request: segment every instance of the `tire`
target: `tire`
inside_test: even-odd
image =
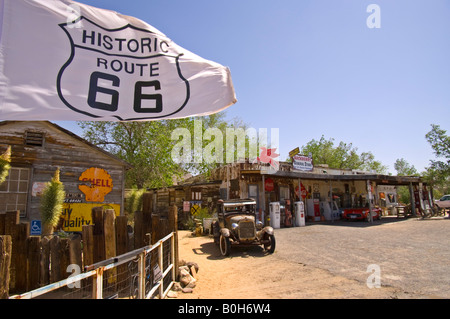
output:
[[[212,234],[214,239],[214,243],[217,245],[219,245],[220,237],[220,227],[218,222],[216,221],[214,221],[211,226],[211,234]]]
[[[274,253],[276,245],[275,236],[273,235],[269,235],[268,238],[270,241],[270,243],[268,244],[264,244],[264,248],[267,252],[271,254]]]
[[[227,237],[222,236],[224,235],[220,235],[220,241],[219,245],[220,251],[222,256],[229,256],[231,251],[231,246],[230,239]]]

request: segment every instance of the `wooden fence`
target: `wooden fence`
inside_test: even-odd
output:
[[[76,233],[64,238],[55,235],[46,237],[36,236],[30,236],[30,226],[28,222],[20,222],[19,211],[9,212],[0,215],[0,298],[8,298],[8,293],[20,293],[38,288],[67,278],[72,273],[67,271],[68,265],[78,265],[82,270],[86,266],[126,253],[132,250],[153,244],[176,229],[177,212],[176,208],[170,209],[168,216],[152,215],[150,208],[151,204],[147,196],[144,196],[144,208],[142,212],[135,212],[133,232],[129,232],[130,227],[127,223],[127,216],[116,216],[113,210],[104,210],[100,207],[92,208],[92,215],[93,224],[83,226],[81,235]]]

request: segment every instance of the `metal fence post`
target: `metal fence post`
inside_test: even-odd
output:
[[[139,256],[138,263],[138,270],[139,274],[138,279],[138,299],[145,299],[145,256],[146,254],[144,250]]]
[[[161,241],[159,241],[159,266],[161,270],[162,273],[164,273],[163,262],[163,242]],[[160,281],[159,291],[160,299],[162,299],[164,295],[164,289],[163,284],[164,280],[164,276],[160,276],[162,277]]]
[[[96,273],[93,278],[93,283],[92,298],[95,299],[102,299],[103,297],[103,268],[101,267],[97,269],[96,268]]]
[[[172,281],[176,281],[176,271],[175,254],[175,237],[176,236],[172,235],[171,240],[171,245],[170,252],[171,256],[172,272]]]

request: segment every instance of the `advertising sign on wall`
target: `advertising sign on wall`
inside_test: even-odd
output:
[[[61,218],[63,221],[62,225],[62,229],[67,232],[82,231],[82,225],[92,225],[92,208],[102,206],[106,209],[114,209],[116,216],[120,216],[120,204],[106,204],[104,205],[96,203],[64,203]]]
[[[77,188],[83,193],[66,193],[66,199],[63,208],[61,217],[62,221],[62,229],[67,232],[82,231],[82,225],[92,225],[92,209],[95,207],[102,207],[105,209],[114,209],[116,216],[120,216],[121,206],[120,204],[114,204],[107,201],[105,203],[105,196],[113,190],[113,180],[108,172],[101,168],[91,167],[82,172],[78,179],[80,183]]]
[[[111,177],[106,170],[99,168],[91,167],[82,173],[79,179],[83,184],[77,187],[85,194],[86,201],[91,202],[103,202],[105,196],[112,191],[113,186],[113,182]]]
[[[295,170],[308,171],[312,171],[313,169],[313,163],[312,158],[302,155],[295,155],[292,157],[293,161],[293,167]]]

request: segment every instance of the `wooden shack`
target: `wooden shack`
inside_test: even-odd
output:
[[[93,145],[75,134],[53,123],[46,121],[5,121],[0,123],[0,152],[4,152],[11,145],[11,169],[7,179],[0,187],[0,213],[7,211],[20,211],[21,220],[31,222],[31,230],[38,231],[40,216],[40,195],[46,183],[50,181],[58,167],[60,171],[60,179],[64,186],[66,194],[61,226],[64,231],[81,231],[82,225],[91,224],[91,207],[102,206],[114,209],[117,215],[123,214],[123,207],[125,172],[130,167],[128,163]]]
[[[380,193],[376,191],[378,186],[390,185],[394,189],[399,186],[406,186],[410,188],[413,212],[424,210],[432,199],[422,178],[418,176],[395,176],[385,175],[348,169],[332,169],[325,165],[316,165],[312,170],[307,172],[294,170],[292,163],[280,162],[278,170],[274,171],[265,163],[251,163],[248,161],[240,163],[231,163],[212,170],[208,176],[200,175],[186,180],[179,185],[164,189],[152,190],[154,205],[162,207],[169,205],[176,205],[185,212],[196,213],[200,207],[206,207],[213,213],[218,199],[225,199],[254,198],[257,206],[258,218],[266,223],[269,216],[269,203],[278,201],[284,209],[292,210],[293,203],[297,201],[303,201],[305,205],[305,210],[312,222],[322,220],[321,216],[326,220],[338,218],[340,209],[366,206],[369,202],[373,205],[381,205]],[[329,198],[333,198],[333,205]]]

